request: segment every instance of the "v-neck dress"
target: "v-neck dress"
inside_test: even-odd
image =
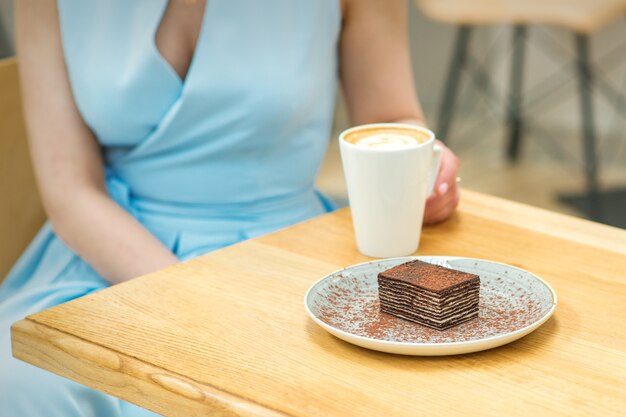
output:
[[[106,167],[107,188],[112,198],[146,227],[182,260],[308,219],[332,209],[332,205],[315,190],[314,181],[329,141],[337,80],[337,44],[342,22],[338,0],[208,0],[196,49],[183,81],[156,49],[155,34],[167,5],[166,0],[58,0],[62,44],[73,96],[82,117],[100,143]],[[107,282],[70,249],[45,225],[1,285],[0,289],[0,415],[8,404],[21,404],[22,409],[10,410],[7,415],[39,415],[30,390],[22,401],[14,378],[21,373],[42,382],[36,390],[54,393],[41,396],[55,404],[71,394],[68,385],[81,392],[82,399],[58,409],[44,405],[45,415],[126,415],[120,401],[36,369],[10,358],[9,325],[24,316],[108,286]],[[88,397],[92,413],[76,414]]]

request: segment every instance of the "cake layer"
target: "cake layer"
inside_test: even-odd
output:
[[[399,290],[394,288],[381,288],[379,291],[380,294],[385,294],[391,297],[396,297],[406,300],[410,303],[417,303],[431,305],[434,307],[442,310],[452,308],[462,299],[470,295],[470,297],[479,292],[479,287],[477,286],[457,294],[444,303],[440,303],[435,301],[430,300],[420,294],[416,294],[412,292]]]
[[[383,278],[379,278],[378,283],[379,287],[379,291],[395,291],[398,293],[406,293],[415,298],[418,298],[431,303],[436,304],[442,307],[452,302],[461,294],[463,294],[474,288],[479,288],[479,282],[471,282],[458,287],[456,290],[448,293],[443,296],[410,285],[406,283]]]
[[[426,303],[442,309],[453,305],[458,301],[459,297],[462,297],[467,294],[471,294],[480,290],[478,285],[470,287],[462,291],[456,293],[444,301],[434,299],[418,291],[381,285],[379,288],[379,293],[383,293],[393,295],[417,301],[422,303]]]
[[[380,298],[381,305],[388,305],[394,308],[410,311],[416,310],[424,314],[428,314],[434,318],[440,319],[444,319],[453,315],[454,315],[470,306],[477,305],[479,304],[479,300],[469,298],[464,300],[456,306],[456,308],[443,311],[427,305],[416,305],[410,302],[394,300],[395,299],[384,296]]]
[[[390,314],[403,319],[407,320],[432,328],[439,330],[444,330],[466,322],[473,319],[477,318],[479,314],[478,305],[476,303],[476,308],[472,310],[469,310],[446,320],[439,320],[433,319],[425,315],[391,308],[381,305],[382,312]]]
[[[419,304],[408,301],[395,299],[392,297],[383,296],[382,293],[380,299],[382,305],[388,305],[394,308],[406,310],[408,311],[417,310],[434,318],[443,319],[454,315],[460,311],[464,310],[468,306],[478,305],[479,301],[471,298],[462,299],[454,308],[443,310],[438,309],[426,304]]]
[[[431,321],[434,323],[443,323],[447,322],[464,317],[465,316],[473,314],[475,312],[479,311],[477,304],[468,306],[462,310],[457,312],[453,315],[445,318],[436,318],[422,312],[417,313],[413,310],[399,309],[392,306],[386,305],[384,306],[385,310],[402,313],[408,315],[418,316]]]

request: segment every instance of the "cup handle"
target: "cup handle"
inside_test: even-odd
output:
[[[429,196],[433,193],[434,187],[438,174],[440,166],[443,147],[436,142],[433,147],[433,160],[431,166],[431,172],[430,181],[428,189],[427,196]]]

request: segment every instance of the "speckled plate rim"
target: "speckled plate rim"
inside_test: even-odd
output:
[[[310,286],[304,297],[304,306],[308,314],[315,323],[330,333],[343,340],[362,347],[383,352],[406,355],[423,356],[439,356],[452,355],[476,352],[493,348],[513,342],[530,333],[539,327],[551,317],[557,307],[557,295],[551,285],[541,278],[534,274],[521,268],[506,264],[485,259],[450,256],[408,256],[394,258],[378,259],[348,266],[337,270],[328,274]],[[309,306],[309,300],[315,293],[317,288],[339,273],[366,265],[382,262],[406,262],[412,260],[420,260],[428,262],[429,258],[444,261],[466,260],[498,265],[527,274],[545,286],[549,291],[552,298],[551,308],[541,317],[534,322],[520,329],[502,334],[468,341],[452,342],[419,343],[391,341],[371,338],[350,333],[325,323],[316,316]]]

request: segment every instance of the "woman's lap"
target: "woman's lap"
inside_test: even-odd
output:
[[[29,315],[82,296],[99,289],[106,287],[106,282],[67,248],[48,230],[44,228],[9,274],[0,289],[0,415],[9,417],[16,416],[44,416],[48,417],[63,416],[154,416],[155,414],[46,371],[13,358],[11,351],[10,326],[15,322]]]

